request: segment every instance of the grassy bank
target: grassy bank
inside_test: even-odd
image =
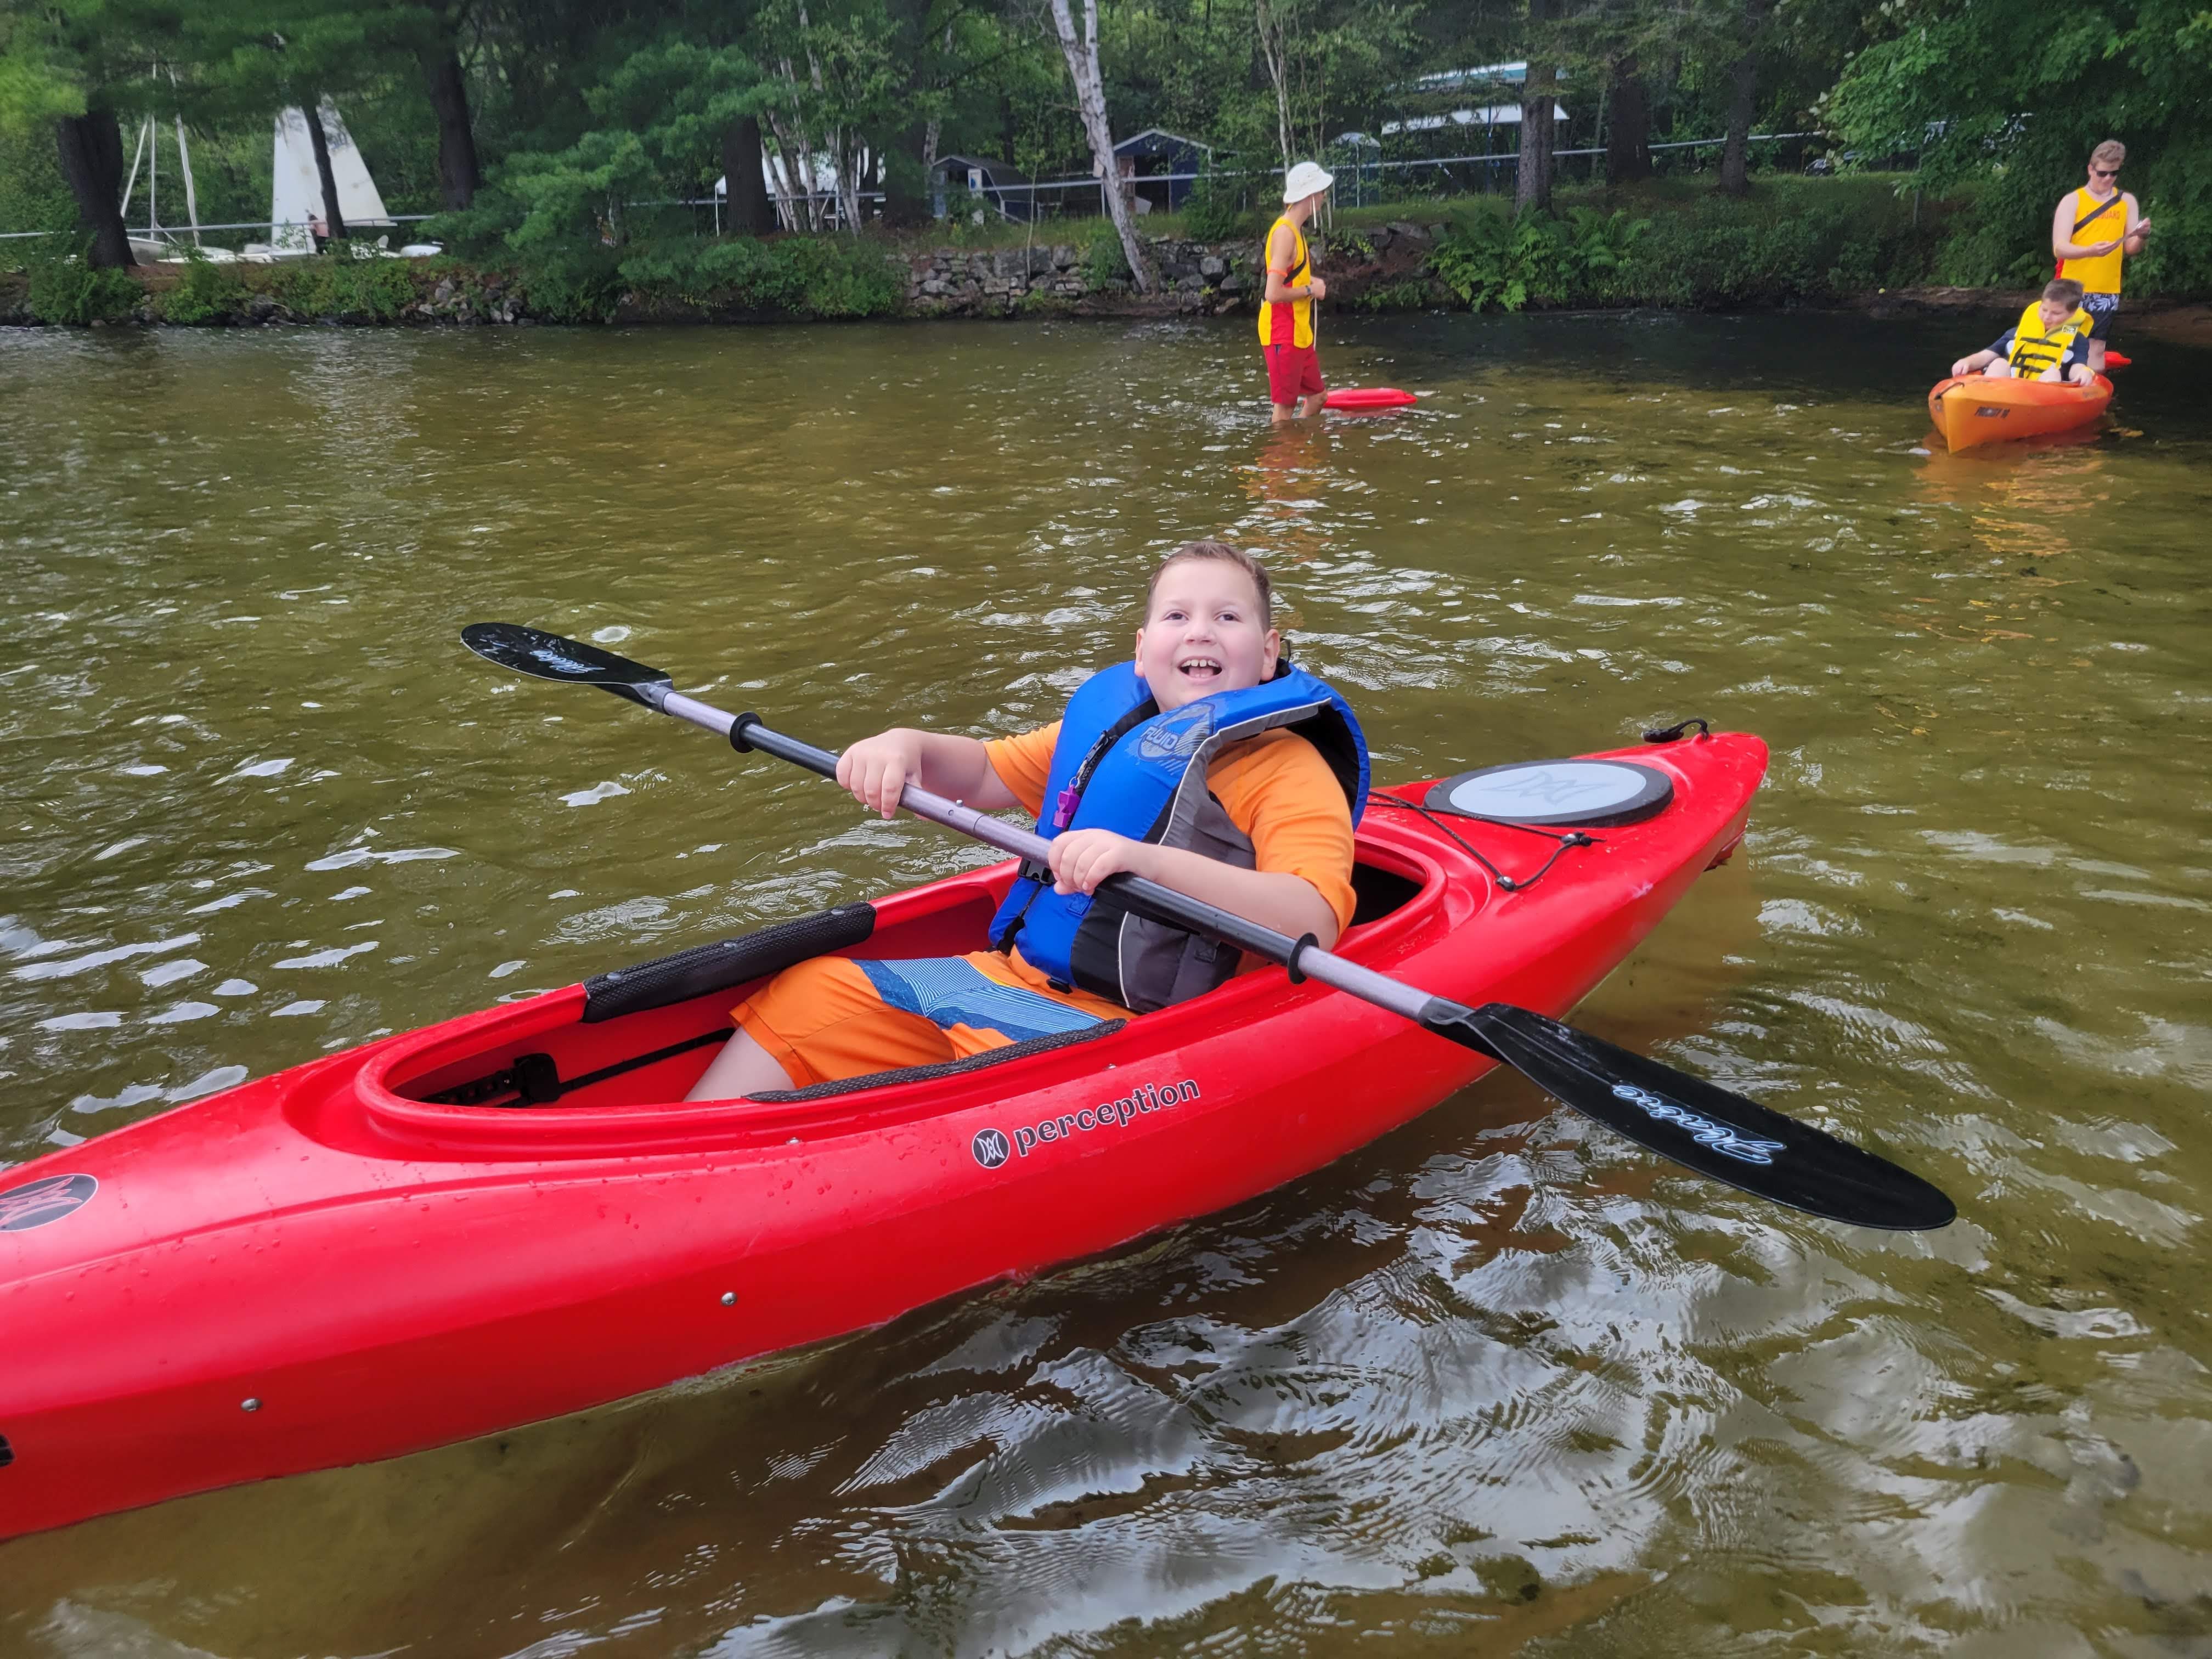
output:
[[[1007,314],[1009,303],[917,302],[913,273],[931,255],[988,262],[1054,245],[1076,251],[1062,276],[1087,296],[1119,301],[1127,285],[1118,243],[1103,221],[1073,219],[1030,226],[954,222],[917,234],[719,240],[674,234],[609,247],[481,247],[475,257],[416,261],[335,257],[268,265],[195,264],[96,273],[51,243],[11,284],[0,277],[0,318],[64,323],[125,320],[209,325],[274,321],[403,322],[823,319],[905,314]],[[1971,195],[1923,200],[1905,175],[1814,179],[1768,174],[1742,200],[1719,197],[1703,179],[1661,179],[1616,191],[1593,186],[1562,189],[1553,213],[1514,215],[1504,198],[1420,198],[1341,211],[1318,240],[1336,302],[1362,310],[1658,307],[1730,310],[1848,303],[1875,291],[1957,281],[1957,263],[1982,237]],[[1148,216],[1144,229],[1188,258],[1194,243],[1219,252],[1202,296],[1207,308],[1249,307],[1258,286],[1258,246],[1268,215],[1201,200],[1183,214]]]

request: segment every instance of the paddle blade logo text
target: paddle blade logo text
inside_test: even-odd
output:
[[[1729,1126],[1717,1121],[1634,1085],[1620,1083],[1610,1090],[1613,1097],[1636,1105],[1654,1119],[1676,1123],[1690,1133],[1696,1142],[1741,1162],[1765,1165],[1772,1163],[1769,1154],[1785,1150],[1784,1143],[1744,1136]]]
[[[0,1231],[24,1231],[57,1221],[74,1212],[92,1198],[98,1189],[98,1180],[88,1174],[49,1176],[0,1193]]]

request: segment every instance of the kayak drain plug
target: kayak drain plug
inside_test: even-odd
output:
[[[738,1299],[735,1291],[725,1291],[720,1297],[720,1302],[722,1305],[726,1307],[734,1305]]]
[[[241,1410],[249,1413],[256,1412],[260,1408],[261,1401],[258,1397],[249,1397],[241,1401]]]

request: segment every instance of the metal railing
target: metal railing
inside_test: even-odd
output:
[[[1015,218],[1003,204],[1003,198],[1026,193],[1031,218],[1037,212],[1039,192],[1057,192],[1054,208],[1065,214],[1069,191],[1099,192],[1098,210],[1103,210],[1103,179],[1094,175],[957,187],[969,198],[1008,219]],[[1358,178],[1371,173],[1427,169],[1448,172],[1456,167],[1518,166],[1518,149],[1454,156],[1346,161],[1342,166]],[[1120,181],[1129,187],[1284,177],[1285,169],[1278,167],[1250,169],[1216,169],[1205,173],[1176,173],[1136,175]],[[718,216],[726,198],[719,196],[698,198],[669,198],[624,204],[629,208],[674,207],[715,209]],[[1646,147],[1652,153],[1692,150],[1726,144],[1725,137],[1652,143]],[[1747,143],[1762,143],[1821,138],[1825,134],[1808,132],[1748,134]],[[279,228],[279,222],[247,222],[198,226],[203,232]],[[1603,146],[1553,150],[1553,161],[1601,157],[1608,153]],[[835,191],[820,191],[780,199],[796,206],[817,202],[833,204],[841,199]],[[180,234],[173,227],[150,226],[128,230],[127,234],[148,239]],[[439,215],[389,215],[377,223],[419,223]],[[33,238],[65,233],[35,231],[0,234],[0,240]],[[882,191],[862,191],[860,200],[884,200]]]

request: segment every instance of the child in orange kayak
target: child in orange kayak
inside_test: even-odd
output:
[[[2013,326],[1990,348],[1957,361],[1950,372],[1954,378],[1980,374],[1990,378],[2022,378],[2043,381],[2087,384],[2091,378],[2087,343],[2094,319],[2081,307],[2084,289],[2079,282],[2060,277],[2047,284],[2039,301],[2026,308]]]
[[[1352,915],[1352,831],[1368,791],[1367,750],[1350,706],[1323,682],[1284,662],[1266,572],[1250,555],[1218,542],[1193,542],[1167,555],[1153,574],[1133,659],[1092,675],[1054,725],[992,741],[900,727],[855,743],[841,757],[836,778],[866,807],[890,818],[908,783],[988,811],[1021,806],[1051,842],[1049,868],[1024,867],[988,930],[994,950],[914,962],[818,957],[783,971],[732,1012],[739,1029],[690,1091],[690,1099],[721,1099],[966,1057],[1019,1041],[1068,1034],[1201,995],[1238,970],[1235,949],[1127,913],[1097,891],[1107,877],[1126,871],[1288,934],[1332,945]]]

